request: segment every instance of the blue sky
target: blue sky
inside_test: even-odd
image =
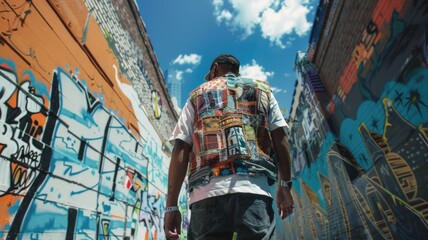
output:
[[[179,107],[183,106],[189,92],[202,83],[213,59],[221,53],[229,53],[235,55],[241,62],[240,74],[268,81],[272,88],[281,108],[289,111],[296,78],[293,66],[297,51],[306,51],[314,17],[319,0],[137,0],[139,9],[162,71],[169,69],[169,73],[182,80],[182,100]],[[284,116],[288,117],[288,111],[284,111]]]

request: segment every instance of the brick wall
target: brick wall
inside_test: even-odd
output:
[[[337,4],[337,9],[321,19],[322,30],[308,54],[317,68],[330,97],[313,105],[309,97],[301,98],[296,112],[301,113],[290,132],[291,145],[296,174],[294,193],[297,202],[294,216],[283,222],[284,232],[283,238],[292,239],[425,239],[428,232],[428,193],[425,189],[428,182],[427,174],[428,170],[428,62],[428,1],[380,0],[376,1],[331,1]],[[314,113],[323,113],[323,117],[314,117]],[[302,93],[309,92],[303,88]]]
[[[108,239],[112,238],[129,239],[163,239],[163,218],[169,161],[171,147],[167,140],[177,119],[177,114],[173,109],[157,60],[144,26],[133,1],[101,1],[89,0],[61,1],[57,0],[37,1],[20,1],[0,0],[0,136],[0,239]],[[179,198],[186,225],[186,194]]]

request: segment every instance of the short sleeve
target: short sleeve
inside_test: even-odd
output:
[[[288,127],[288,125],[286,121],[285,121],[281,111],[279,107],[279,105],[273,94],[271,92],[270,97],[270,111],[268,117],[269,127],[269,131],[272,131],[280,127]]]
[[[186,103],[182,110],[181,114],[169,140],[172,145],[176,139],[179,139],[184,141],[190,145],[192,145],[193,126],[194,116],[194,109],[189,99]]]

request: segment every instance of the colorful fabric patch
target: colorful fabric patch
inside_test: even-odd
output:
[[[240,102],[254,102],[257,100],[256,97],[256,89],[251,86],[252,85],[246,84],[239,84],[238,86],[240,95],[237,95],[237,101]]]
[[[212,109],[218,109],[223,108],[223,105],[227,104],[227,97],[223,92],[222,90],[214,91],[208,91],[196,97],[196,102],[195,107],[196,105],[196,109],[199,113]]]
[[[199,87],[197,88],[190,93],[189,96],[190,99],[195,99],[196,97],[197,96],[201,94],[202,92],[201,87]]]
[[[213,176],[233,174],[250,174],[261,170],[257,168],[259,160],[271,161],[270,155],[272,147],[266,119],[269,112],[270,96],[269,84],[262,81],[256,81],[250,78],[232,77],[219,77],[203,84],[189,95],[195,111],[193,142],[193,153],[190,163],[190,170],[192,178],[189,185],[199,184],[199,173],[208,168]],[[256,166],[253,170],[248,169],[249,165]]]
[[[258,116],[257,115],[253,115],[243,114],[242,116],[242,120],[243,124],[259,125],[260,124],[260,120]]]
[[[226,83],[227,81],[227,86],[226,84],[227,89],[234,89],[235,87],[235,85],[239,78],[227,78]]]
[[[199,170],[201,167],[201,160],[200,156],[194,156],[194,158],[195,160],[190,162],[189,166],[190,170],[190,172],[193,172]]]
[[[254,128],[256,126],[248,125],[250,124],[245,124],[244,127],[244,131],[247,141],[256,141],[256,136]]]
[[[219,139],[220,143],[219,143],[220,145],[218,146],[222,149],[226,148],[227,144],[226,146],[226,138],[225,133],[226,132],[222,131],[218,133],[218,136],[220,140]]]
[[[232,112],[236,111],[236,105],[233,95],[229,94],[228,97],[228,101],[227,106],[222,110],[226,113]],[[234,91],[229,91],[232,92]]]
[[[203,95],[205,102],[206,106],[205,107],[213,109],[218,108],[219,108],[221,103],[222,103],[221,95],[221,91],[220,93],[216,91],[209,91],[203,94]]]
[[[222,117],[224,115],[222,110],[218,109],[214,110],[215,113],[213,114],[218,117]]]
[[[241,155],[247,155],[248,153],[247,149],[246,142],[243,132],[242,127],[231,127],[227,129],[226,129],[225,133],[226,137],[228,152],[228,156]]]
[[[202,156],[201,157],[201,166],[207,166],[212,165],[218,162],[219,157],[218,153],[216,154],[210,154]]]
[[[208,117],[215,116],[215,111],[217,110],[212,109],[208,109],[205,111],[199,112],[198,116],[199,118],[200,119]]]
[[[259,90],[258,99],[258,111],[266,115],[269,113],[270,107],[270,103],[269,105],[270,100],[266,92],[260,91]]]
[[[197,132],[194,132],[192,137],[193,143],[193,149],[196,154],[201,152],[201,141],[200,134],[201,136],[200,132],[196,131]]]
[[[233,115],[226,117],[221,120],[221,125],[223,129],[229,128],[233,126],[242,126],[242,117],[238,115]]]
[[[207,117],[202,120],[203,124],[202,123],[203,129],[203,131],[208,132],[218,132],[220,129],[220,121],[219,117]]]
[[[256,80],[256,84],[255,82],[254,87],[259,89],[265,92],[270,92],[271,90],[268,82],[260,80]]]
[[[203,140],[204,138],[203,147],[203,151],[206,151],[212,149],[218,149],[219,147],[219,143],[218,139],[217,134],[205,134]]]
[[[201,89],[203,89],[205,91],[221,89],[225,89],[226,87],[226,82],[224,78],[219,77],[219,78],[214,79],[210,81],[206,82],[202,85],[201,84]]]
[[[238,107],[237,107],[242,113],[249,114],[256,114],[256,102],[238,102]]]
[[[248,141],[247,143],[249,147],[251,155],[252,160],[253,159],[257,159],[259,158],[259,154],[257,146],[257,142],[255,141]]]
[[[249,174],[248,168],[245,163],[244,161],[235,161],[235,170],[236,174]]]
[[[195,123],[194,125],[196,128],[197,129],[201,129],[203,125],[203,120],[202,119],[198,119]]]
[[[224,147],[223,146],[221,150],[220,148],[219,157],[219,161],[222,162],[226,161],[228,160],[227,149]],[[227,145],[222,145],[225,146]]]
[[[267,128],[259,126],[258,128],[257,135],[257,142],[259,147],[261,151],[268,155],[270,155],[271,145],[270,135]]]

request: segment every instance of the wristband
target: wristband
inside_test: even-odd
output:
[[[179,211],[179,207],[177,206],[169,206],[171,207],[166,207],[165,212],[166,213],[175,211]]]
[[[280,182],[280,186],[283,187],[290,188],[291,190],[292,184],[292,180],[286,181],[281,179]]]

